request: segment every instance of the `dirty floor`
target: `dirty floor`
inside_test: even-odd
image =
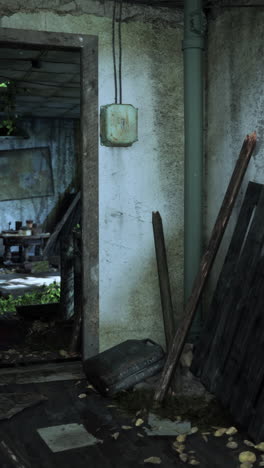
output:
[[[131,468],[143,466],[149,467],[154,465],[143,461],[151,457],[156,457],[155,461],[165,468],[189,466],[179,459],[179,453],[172,447],[176,437],[150,437],[145,434],[144,429],[146,422],[137,427],[136,422],[139,417],[135,414],[149,405],[149,397],[137,392],[127,392],[114,399],[105,399],[93,390],[86,380],[17,385],[0,386],[0,393],[15,392],[36,392],[48,398],[32,408],[26,409],[8,420],[0,422],[0,467],[5,468],[16,466],[27,468]],[[211,418],[205,419],[206,412],[204,408],[201,413],[203,429],[199,429],[199,420],[191,421],[193,427],[198,427],[198,431],[187,436],[183,451],[189,456],[189,460],[195,459],[201,468],[235,468],[240,466],[238,456],[241,451],[250,450],[257,454],[257,461],[261,463],[261,453],[244,444],[245,435],[237,433],[231,436],[239,447],[230,450],[226,445],[230,436],[226,435],[217,438],[214,434],[216,429],[210,425],[214,421],[214,426],[222,425],[226,420],[219,421],[216,412]],[[77,445],[83,441],[84,446],[65,450],[69,434],[62,438],[54,435],[54,431],[68,429],[74,432],[77,423],[83,433],[77,440]],[[187,417],[189,411],[184,401],[182,407],[179,400],[169,414],[174,420],[176,411],[183,418]],[[2,442],[18,456],[21,464],[14,465],[3,448]],[[85,443],[87,432],[100,441],[89,446]],[[52,439],[50,449],[42,437],[41,433]],[[145,417],[144,410],[141,414],[143,421]],[[52,449],[52,444],[58,448]]]

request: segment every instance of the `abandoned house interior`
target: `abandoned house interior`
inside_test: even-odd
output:
[[[250,468],[264,465],[264,287],[264,117],[263,52],[264,0],[38,0],[0,0],[0,468],[131,468],[158,465],[167,468],[195,465],[205,468]]]

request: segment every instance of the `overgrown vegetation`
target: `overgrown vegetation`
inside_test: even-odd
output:
[[[16,306],[24,305],[43,304],[58,302],[60,301],[60,284],[55,282],[47,286],[48,285],[44,285],[40,287],[35,291],[29,293],[25,293],[24,295],[16,297],[10,295],[6,298],[0,296],[0,314],[8,312],[16,312]]]

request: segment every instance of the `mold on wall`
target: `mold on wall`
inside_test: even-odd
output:
[[[100,146],[99,162],[100,282],[100,346],[101,350],[130,338],[151,338],[161,343],[165,343],[161,308],[151,219],[153,211],[159,210],[163,220],[169,263],[175,312],[177,319],[182,313],[183,288],[183,69],[181,45],[182,35],[182,12],[124,4],[124,22],[122,27],[123,47],[123,102],[132,104],[139,109],[139,141],[129,148],[108,148]],[[105,105],[114,102],[114,87],[111,43],[112,25],[111,21],[112,3],[80,0],[72,3],[63,1],[51,2],[30,0],[27,9],[16,10],[19,1],[9,3],[8,9],[3,7],[2,27],[84,34],[99,35],[99,105]],[[78,4],[79,11],[71,11]]]
[[[56,205],[60,197],[70,185],[74,179],[75,173],[75,161],[74,132],[75,124],[73,120],[67,119],[45,119],[27,118],[20,122],[20,126],[28,133],[30,139],[20,140],[1,140],[1,150],[41,147],[49,147],[51,156],[51,162],[54,186],[54,195],[18,200],[0,201],[0,230],[8,229],[8,223],[11,222],[11,228],[15,230],[15,221],[22,221],[25,226],[26,219],[31,219],[38,224],[42,224],[43,222]]]
[[[208,75],[207,116],[208,122],[206,168],[206,239],[210,234],[211,230],[228,184],[245,136],[256,129],[259,142],[250,163],[227,231],[214,268],[208,295],[209,300],[225,255],[247,185],[250,180],[264,184],[264,148],[263,144],[264,132],[263,108],[264,102],[264,88],[263,73],[264,69],[263,50],[263,32],[264,10],[260,8],[234,8],[223,10],[209,22],[208,53]]]

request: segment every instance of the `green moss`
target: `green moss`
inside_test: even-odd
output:
[[[40,287],[35,291],[30,293],[27,293],[21,296],[15,297],[11,295],[4,297],[0,298],[0,313],[12,312],[16,312],[16,306],[25,305],[42,304],[58,302],[60,301],[60,284],[55,282],[50,285],[44,285]]]

